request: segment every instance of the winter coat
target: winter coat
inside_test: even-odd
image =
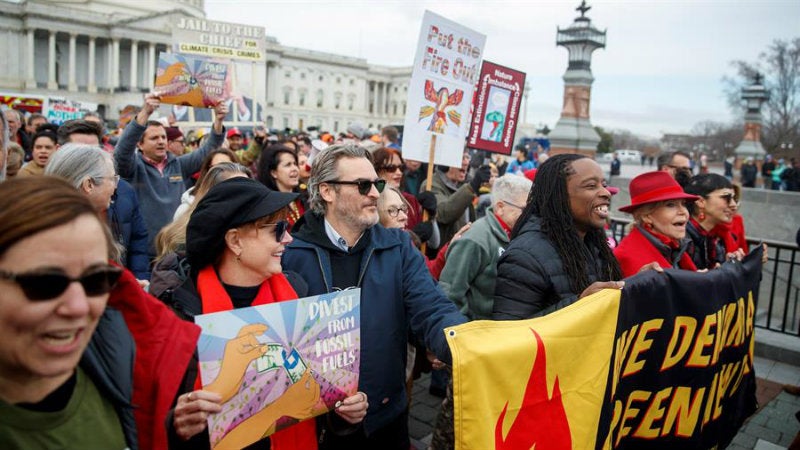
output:
[[[146,126],[139,125],[135,120],[131,120],[119,140],[115,149],[114,155],[119,175],[131,184],[136,192],[140,203],[140,207],[146,223],[149,240],[148,249],[150,256],[155,256],[154,239],[161,228],[171,222],[174,213],[180,203],[182,194],[188,187],[187,182],[193,173],[199,171],[203,161],[208,153],[224,143],[224,133],[215,133],[213,129],[206,143],[196,151],[178,157],[167,151],[167,163],[162,172],[145,160],[141,152],[137,152],[137,145],[146,130]]]
[[[490,206],[485,217],[477,220],[467,232],[459,239],[452,241],[447,252],[446,262],[439,279],[442,290],[470,320],[491,320],[494,302],[495,283],[497,278],[497,263],[509,243],[509,238]]]
[[[493,314],[494,320],[514,320],[525,319],[545,314],[572,304],[578,299],[580,292],[573,292],[568,274],[564,270],[561,257],[553,244],[542,230],[541,218],[531,215],[518,234],[510,243],[498,262]],[[599,249],[592,247],[585,247],[587,277],[590,284],[599,280],[600,266]]]
[[[475,195],[467,182],[456,188],[449,186],[444,173],[438,171],[434,174],[431,186],[431,192],[436,196],[437,202],[437,214],[436,219],[439,225],[441,244],[449,242],[458,230],[465,225],[467,221],[474,222],[476,219],[476,213],[472,203]]]
[[[81,367],[92,379],[95,384],[115,406],[128,446],[133,450],[137,449],[166,448],[167,438],[163,421],[178,390],[183,375],[196,346],[200,331],[196,325],[182,321],[160,302],[143,291],[132,273],[126,269],[110,294],[106,309],[80,362]]]
[[[724,240],[709,233],[706,233],[700,230],[698,225],[695,225],[694,221],[690,220],[686,226],[687,236],[690,240],[690,244],[687,251],[698,270],[715,268],[717,263],[721,264],[725,262],[726,252],[736,251],[736,246],[726,251],[726,246]],[[713,260],[710,256],[713,250],[714,256]]]
[[[465,323],[466,319],[436,285],[426,267],[422,255],[413,245],[408,234],[400,229],[387,229],[378,224],[366,230],[361,239],[367,239],[362,253],[358,285],[361,289],[361,358],[359,390],[365,392],[369,399],[369,407],[363,425],[367,434],[380,429],[399,417],[407,409],[405,370],[409,327],[442,361],[450,362],[451,358],[443,330],[447,327]],[[331,254],[340,250],[331,243],[325,231],[323,217],[309,211],[293,228],[294,241],[287,247],[282,260],[283,269],[296,271],[308,283],[310,296],[331,292],[333,288]]]
[[[631,230],[614,250],[614,254],[620,265],[624,277],[635,275],[643,266],[652,262],[656,262],[663,268],[682,268],[688,270],[695,270],[690,264],[681,264],[681,259],[686,252],[689,244],[688,240],[683,241],[680,248],[673,250],[655,238],[647,236],[638,226],[634,226]]]
[[[120,180],[116,190],[112,197],[112,202],[108,210],[108,222],[116,241],[124,247],[125,251],[122,260],[124,266],[133,272],[137,279],[144,280],[150,280],[150,261],[148,251],[148,235],[144,219],[140,211],[138,199],[134,190],[128,182]]]

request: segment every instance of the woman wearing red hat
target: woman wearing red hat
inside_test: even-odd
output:
[[[619,210],[634,215],[634,226],[631,231],[614,250],[614,254],[618,261],[625,277],[636,274],[644,267],[652,268],[654,263],[663,268],[678,268],[688,270],[698,270],[687,251],[690,242],[685,239],[687,225],[690,219],[687,202],[693,202],[700,197],[684,193],[679,184],[666,172],[657,171],[642,174],[634,178],[630,183],[631,205],[619,208]]]

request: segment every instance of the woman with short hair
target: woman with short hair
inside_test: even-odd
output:
[[[618,210],[634,215],[634,225],[630,232],[614,250],[614,254],[619,262],[624,278],[633,275],[644,269],[652,268],[656,265],[661,268],[678,268],[688,270],[698,270],[687,252],[689,242],[686,238],[686,229],[690,216],[686,205],[698,199],[695,195],[686,194],[680,186],[666,171],[655,171],[642,174],[634,178],[630,183],[631,204]]]
[[[687,226],[687,234],[691,240],[688,251],[697,269],[712,269],[730,259],[740,260],[744,255],[728,227],[717,227],[722,224],[731,224],[736,211],[736,195],[731,181],[721,175],[710,173],[694,176],[685,188],[685,192],[699,197],[690,207],[691,218]]]
[[[297,194],[273,191],[252,179],[237,177],[218,183],[201,199],[192,213],[187,227],[186,252],[192,275],[173,293],[173,307],[181,318],[190,321],[197,315],[280,302],[295,299],[307,292],[306,284],[296,275],[283,275],[281,257],[287,244],[293,241],[288,231],[288,206],[296,199]],[[320,387],[308,369],[298,382],[291,385],[285,394],[247,418],[212,446],[222,448],[240,448],[240,444],[258,441],[267,448],[274,441],[279,448],[315,449],[317,444],[315,421],[304,421],[264,438],[275,426],[274,407],[291,417],[302,417],[320,406]],[[208,448],[207,416],[221,411],[221,405],[238,392],[240,386],[228,381],[234,379],[243,380],[234,372],[232,377],[219,376],[203,389],[197,389],[198,375],[190,369],[185,379],[183,393],[177,399],[172,419],[168,422],[174,445],[190,448]],[[351,424],[359,423],[367,413],[366,395],[358,393],[343,400],[342,405],[336,409],[336,416]],[[255,347],[239,357],[240,362],[249,362],[262,355],[261,348]],[[256,324],[243,327],[254,336],[266,331],[265,326]],[[227,364],[223,359],[220,373],[226,370]],[[291,397],[298,401],[286,403]]]

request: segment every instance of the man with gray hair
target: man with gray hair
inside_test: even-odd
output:
[[[386,183],[375,173],[369,152],[359,145],[347,144],[330,147],[314,158],[309,184],[311,209],[296,223],[292,233],[294,240],[283,253],[283,268],[297,272],[308,283],[310,296],[356,287],[361,288],[361,350],[359,390],[368,394],[369,407],[366,418],[358,428],[346,435],[337,434],[337,424],[317,422],[323,431],[320,440],[320,450],[366,448],[407,450],[409,446],[405,373],[408,335],[408,328],[441,360],[447,362],[451,360],[443,331],[445,327],[461,324],[467,320],[437,287],[426,266],[422,255],[413,245],[408,234],[400,229],[387,229],[378,224],[377,200]]]

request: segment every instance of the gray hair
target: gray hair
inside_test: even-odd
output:
[[[337,168],[337,163],[340,158],[366,158],[372,165],[372,157],[370,152],[362,146],[355,144],[332,145],[315,156],[313,161],[308,186],[310,208],[316,213],[324,214],[328,206],[320,194],[319,185],[326,182],[338,180],[339,174]],[[338,185],[333,187],[338,190]]]
[[[107,176],[108,167],[114,167],[114,162],[111,155],[97,146],[82,144],[69,143],[62,146],[50,158],[45,170],[45,174],[61,177],[77,188],[81,187],[82,183],[87,179],[97,180]]]
[[[4,112],[0,112],[0,159],[2,163],[0,166],[0,182],[4,181],[6,177],[6,170],[8,153],[7,152],[7,144],[9,141],[8,128]]]
[[[504,201],[508,202],[522,194],[527,195],[531,188],[532,182],[524,176],[513,174],[506,174],[496,179],[491,189],[492,206],[494,207],[498,201]],[[516,205],[520,207],[525,205]]]

